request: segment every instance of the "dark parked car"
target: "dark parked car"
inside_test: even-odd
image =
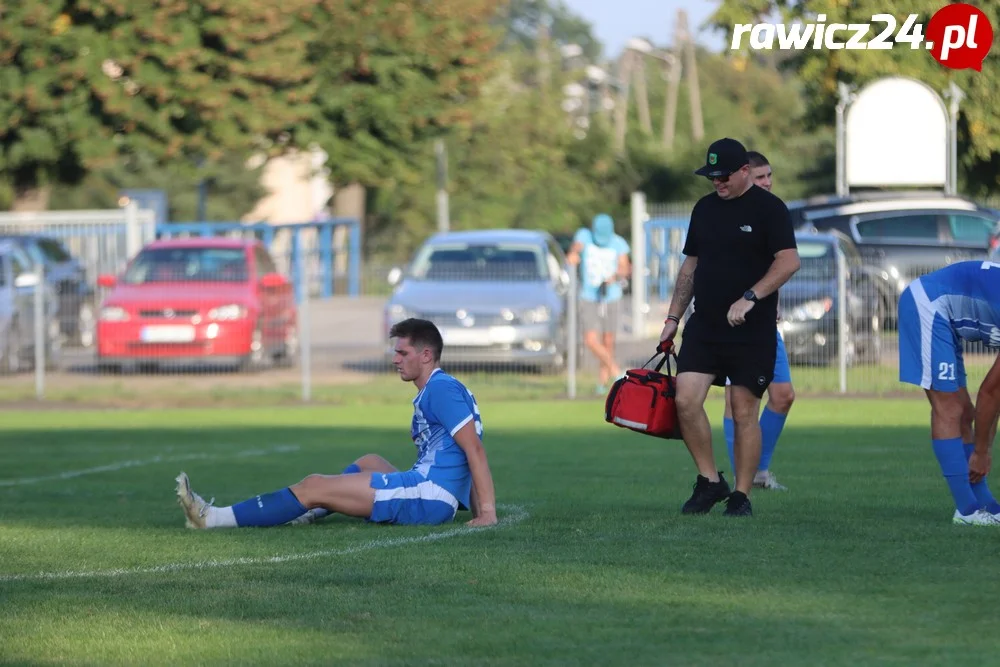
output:
[[[998,228],[997,212],[965,198],[925,192],[897,193],[858,194],[847,198],[818,198],[792,203],[788,206],[798,229],[822,232],[832,230],[840,231],[852,240],[866,263],[879,268],[884,278],[894,288],[891,297],[883,306],[887,315],[894,317],[896,300],[908,283],[919,276],[954,262],[987,257],[992,233]]]
[[[801,268],[779,291],[780,327],[791,364],[828,364],[838,362],[840,330],[839,325],[838,253],[843,254],[846,286],[844,307],[847,317],[846,357],[848,365],[864,361],[879,363],[882,352],[882,334],[885,312],[883,304],[885,287],[878,285],[882,277],[864,265],[863,259],[850,239],[838,232],[818,233],[796,233]]]
[[[52,287],[57,295],[60,331],[67,344],[89,347],[94,343],[96,324],[95,290],[88,281],[84,265],[69,252],[59,240],[45,235],[11,235],[0,238],[16,244],[28,255],[34,265],[43,265],[46,283]]]

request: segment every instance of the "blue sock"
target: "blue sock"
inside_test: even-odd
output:
[[[232,506],[238,526],[243,527],[251,526],[256,527],[275,526],[284,524],[304,514],[307,510],[298,500],[289,488],[285,488],[279,491],[257,496]]]
[[[962,515],[969,515],[979,509],[979,503],[973,491],[969,481],[968,463],[965,457],[965,453],[961,437],[943,440],[933,439],[933,449],[943,474],[953,496],[956,508]]]
[[[1000,505],[992,494],[988,486],[986,476],[979,483],[972,485],[972,489],[979,503],[980,507],[985,509],[992,514],[1000,513]],[[974,450],[974,444],[967,443],[963,445],[967,461],[970,458]]]
[[[765,407],[760,417],[761,437],[761,456],[758,469],[762,471],[768,470],[770,462],[772,458],[779,438],[785,424],[787,416],[773,411]]]
[[[341,474],[350,474],[357,473],[361,472],[361,468],[355,463],[352,463],[343,470]]]
[[[734,479],[735,479],[735,469],[734,440],[734,421],[730,418],[724,418],[724,424],[723,422],[725,440],[726,440],[728,454]]]

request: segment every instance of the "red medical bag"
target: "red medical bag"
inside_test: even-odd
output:
[[[617,426],[656,437],[668,439],[681,439],[675,399],[676,378],[672,375],[669,360],[672,355],[676,361],[672,343],[660,344],[657,348],[657,353],[639,369],[631,369],[621,378],[614,382],[606,399],[605,412],[606,421]],[[653,369],[647,368],[661,353],[663,357]],[[667,374],[659,372],[666,362]]]

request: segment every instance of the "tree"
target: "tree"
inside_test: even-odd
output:
[[[487,85],[478,103],[471,108],[472,122],[453,131],[447,138],[451,219],[453,229],[528,228],[570,232],[608,203],[590,176],[601,167],[595,165],[601,150],[591,155],[573,135],[570,121],[557,102],[537,87],[522,86],[523,69],[537,65],[527,53],[506,53],[507,66]],[[368,238],[371,251],[396,255],[407,254],[436,230],[432,152],[428,147],[423,154],[421,177],[414,183],[397,183],[378,189],[375,199],[375,212]],[[603,151],[610,156],[610,144],[605,136]],[[594,134],[594,141],[601,142],[600,134]]]
[[[965,191],[973,195],[1000,194],[1000,117],[995,111],[1000,105],[1000,53],[995,45],[983,64],[982,71],[948,69],[937,63],[922,44],[912,50],[907,42],[898,42],[889,50],[802,50],[784,62],[783,66],[801,81],[808,104],[808,122],[812,128],[834,125],[838,81],[859,86],[884,76],[895,75],[911,77],[922,81],[942,94],[951,82],[956,83],[968,97],[962,102],[958,137],[959,179]],[[724,0],[710,22],[717,28],[731,32],[735,23],[755,23],[768,14],[780,14],[786,23],[796,20],[814,22],[818,14],[826,14],[826,23],[870,23],[872,15],[889,11],[888,5],[872,0],[858,0],[847,4],[833,0],[754,0],[750,4],[740,0]],[[918,14],[917,24],[925,26],[942,3],[931,0],[910,0],[893,6],[892,11],[901,27],[908,14]],[[994,26],[1000,26],[1000,3],[978,3]]]
[[[80,181],[88,171],[112,165],[124,155],[140,155],[158,161],[213,160],[230,151],[243,152],[262,147],[311,115],[312,71],[304,62],[312,0],[287,0],[280,8],[267,0],[162,0],[138,4],[115,0],[25,0],[4,5],[0,35],[0,208],[25,190],[50,183]]]
[[[591,25],[584,19],[576,15],[560,0],[510,0],[508,13],[503,17],[505,35],[503,44],[506,51],[517,48],[529,53],[535,52],[541,25],[545,27],[552,42],[559,46],[575,44],[581,47],[582,55],[591,62],[598,60],[601,56],[602,46],[593,33]]]
[[[469,107],[494,69],[493,51],[500,37],[489,23],[504,7],[493,0],[435,0],[431,2],[401,2],[397,0],[319,0],[316,22],[325,26],[309,46],[309,61],[316,71],[316,110],[307,127],[296,133],[296,139],[302,146],[314,141],[328,153],[332,181],[337,185],[357,183],[367,187],[417,179],[427,142],[470,120]]]
[[[199,184],[203,179],[206,184],[205,219],[232,222],[241,220],[266,193],[261,183],[261,167],[248,167],[248,161],[238,154],[227,154],[215,160],[207,161],[195,169],[184,163],[160,164],[148,155],[133,154],[127,156],[111,165],[90,171],[78,185],[54,184],[51,194],[49,207],[53,210],[104,209],[117,207],[119,195],[122,189],[158,187],[165,190],[168,203],[167,220],[172,221],[199,221]]]

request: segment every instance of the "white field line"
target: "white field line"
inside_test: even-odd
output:
[[[83,571],[60,571],[25,574],[0,575],[0,583],[31,582],[89,578],[114,578],[133,575],[160,574],[184,571],[229,567],[280,564],[328,557],[347,556],[374,550],[436,541],[492,529],[463,526],[437,533],[407,537],[380,538],[345,548],[265,557],[251,557],[166,564],[157,566]],[[499,505],[503,513],[497,527],[513,525],[521,522],[530,516],[524,507],[515,505]]]
[[[159,455],[148,459],[126,460],[81,470],[67,471],[53,475],[0,480],[0,488],[33,484],[44,482],[64,480],[89,475],[157,464],[161,463],[208,459],[264,456],[269,454],[290,452],[299,450],[299,445],[284,445],[266,449],[252,449],[244,450],[233,453],[222,453],[214,454],[202,453],[172,456]]]

